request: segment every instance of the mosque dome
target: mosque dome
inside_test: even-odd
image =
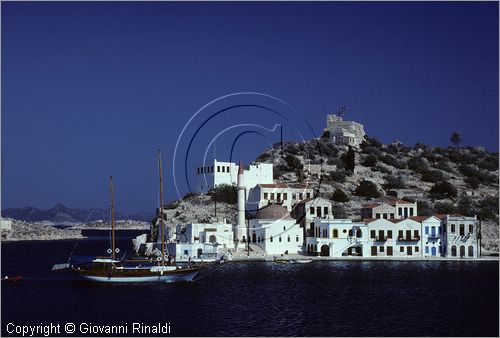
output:
[[[269,205],[264,207],[260,209],[256,212],[255,219],[280,219],[285,218],[290,219],[291,217],[286,208],[280,205],[275,204],[271,204]]]

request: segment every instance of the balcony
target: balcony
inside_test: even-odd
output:
[[[434,240],[436,239],[440,239],[441,235],[439,234],[429,234],[428,237],[428,239]]]
[[[418,241],[420,240],[420,236],[406,237],[399,237],[399,235],[397,239],[398,241],[411,242]]]
[[[376,238],[374,238],[374,241],[382,242],[387,241],[387,236],[376,236]]]

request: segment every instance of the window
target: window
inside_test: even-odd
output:
[[[299,238],[297,234],[296,238],[296,242],[299,242]]]
[[[310,193],[306,193],[307,198],[308,200],[311,196]]]
[[[419,247],[417,246],[415,246],[415,252],[419,252]]]
[[[214,166],[212,166],[210,167],[212,174],[214,171]]]
[[[402,246],[400,246],[400,252],[404,252],[404,247]]]
[[[220,166],[217,166],[217,172],[220,172]]]
[[[384,230],[379,230],[379,238],[380,240],[384,240]]]
[[[328,215],[329,212],[328,207],[324,207],[324,215]]]
[[[359,238],[363,237],[362,236],[362,232],[361,229],[358,229],[356,233],[356,237]]]
[[[399,241],[401,239],[403,239],[403,230],[399,230],[398,233],[398,237]]]
[[[226,169],[229,174],[230,170],[229,168],[231,167],[227,166]]]
[[[413,216],[414,212],[414,209],[412,208],[409,209],[410,213],[410,217]]]
[[[390,218],[392,219],[396,218],[395,217],[394,213],[390,213]]]
[[[387,249],[387,256],[392,256],[393,254],[393,248],[392,246],[388,246]]]
[[[376,218],[379,219],[380,219],[380,213],[376,213]]]
[[[222,167],[222,172],[225,172],[225,166]]]
[[[197,174],[200,174],[200,168],[198,166],[197,170]]]
[[[425,253],[428,254],[429,252],[429,247],[427,246],[425,246]]]
[[[343,229],[343,233],[346,233],[348,231],[345,229]]]
[[[287,200],[287,193],[283,193],[283,200]]]
[[[387,233],[387,237],[390,239],[392,239],[392,230],[388,230]]]
[[[299,199],[302,200],[303,198],[303,193],[299,193]]]
[[[473,224],[469,224],[469,233],[473,233]]]
[[[286,226],[283,226],[283,231],[286,231]]]
[[[398,215],[401,216],[402,216],[402,207],[399,207],[398,210]]]
[[[450,233],[455,233],[455,224],[450,224]]]
[[[268,198],[268,193],[264,193],[264,199],[267,200]]]
[[[375,230],[371,230],[370,233],[370,237],[373,238],[371,239],[376,238],[376,231]]]
[[[383,216],[384,219],[387,219],[387,213],[384,213]]]
[[[317,215],[315,216],[320,217],[322,216],[321,213],[321,207],[318,207],[316,209],[316,213]]]
[[[310,207],[310,214],[315,214],[315,208],[314,207]]]
[[[419,231],[418,230],[414,230],[414,238],[417,239],[419,238]]]
[[[278,203],[281,199],[281,193],[277,193],[277,197]]]
[[[465,226],[464,224],[460,224],[459,233],[460,236],[464,236],[465,234]]]
[[[274,193],[270,193],[270,199],[273,200],[274,200]]]
[[[425,228],[425,234],[428,235],[429,233],[429,228],[427,225]]]
[[[335,238],[338,238],[338,229],[333,229],[333,236],[331,237]]]
[[[474,253],[474,249],[473,246],[469,246],[468,249],[468,255],[469,257],[473,257]]]
[[[282,242],[282,239],[280,235],[279,240],[279,242]]]
[[[379,249],[380,247],[380,252],[384,252],[384,246],[380,246]]]
[[[377,256],[377,247],[375,246],[371,246],[371,255],[373,256]]]
[[[184,255],[188,255],[188,250],[184,250]]]
[[[287,242],[290,242],[290,236],[287,237]]]
[[[270,242],[273,242],[273,236],[270,236]]]
[[[351,229],[349,230],[348,231],[348,236],[351,237],[353,236],[353,230]]]

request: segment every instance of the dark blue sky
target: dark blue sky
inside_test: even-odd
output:
[[[254,3],[91,2],[65,3],[35,2],[2,2],[2,208],[30,205],[46,209],[60,202],[72,207],[108,207],[107,176],[112,172],[115,179],[117,209],[124,212],[152,211],[158,203],[155,150],[161,147],[166,165],[166,188],[168,200],[176,197],[172,176],[173,151],[180,132],[192,115],[205,104],[223,95],[244,91],[261,92],[281,99],[294,107],[294,112],[278,101],[261,97],[238,97],[220,101],[199,115],[198,126],[211,114],[232,104],[260,104],[286,116],[295,115],[306,119],[316,134],[320,134],[325,125],[326,114],[347,106],[346,118],[364,123],[366,133],[387,143],[396,139],[412,145],[417,142],[448,146],[451,132],[458,131],[463,135],[464,145],[481,145],[498,152],[498,73],[498,2],[449,2],[401,3],[388,2]],[[208,123],[193,144],[193,163],[199,160],[211,138],[223,129],[235,124],[255,123],[270,129],[284,119],[266,109],[244,107],[231,110]],[[237,140],[233,156],[248,162],[256,157],[268,144],[280,140],[275,131],[268,134],[247,133]],[[217,159],[227,161],[234,136],[216,142]],[[293,127],[304,128],[305,124],[290,122],[284,129],[285,139],[298,139]]]

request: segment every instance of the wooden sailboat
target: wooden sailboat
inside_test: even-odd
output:
[[[162,239],[161,244],[161,255],[155,263],[148,261],[130,261],[117,259],[115,254],[119,252],[115,245],[114,193],[112,178],[110,175],[111,215],[111,248],[107,251],[112,255],[109,257],[96,257],[90,261],[75,265],[72,265],[72,270],[80,276],[91,281],[119,283],[122,282],[163,282],[192,281],[199,271],[207,267],[201,266],[182,266],[170,263],[170,259],[165,261],[165,240],[164,231],[163,208],[162,166],[161,161],[161,154],[158,149],[159,180],[160,186],[159,192],[160,196],[160,216],[161,235]]]

